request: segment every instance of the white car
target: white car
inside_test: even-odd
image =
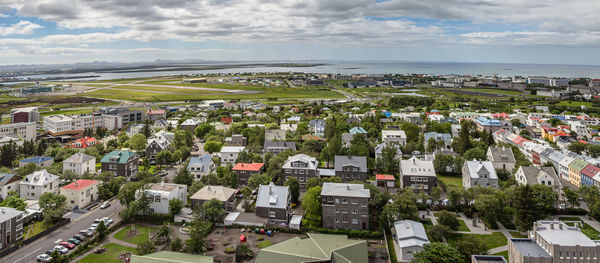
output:
[[[52,258],[47,254],[40,254],[42,255],[38,255],[36,259],[38,263],[39,262],[45,262],[45,263],[50,261]]]
[[[108,217],[103,217],[102,219],[107,226],[111,225],[114,221],[112,218]]]
[[[54,249],[55,250],[59,251],[61,254],[65,254],[68,253],[68,249],[66,247],[62,246],[58,245],[60,246],[55,246]]]
[[[102,209],[103,209],[107,208],[111,205],[109,201],[106,201],[102,203],[100,207]]]

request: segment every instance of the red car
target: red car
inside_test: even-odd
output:
[[[75,245],[69,242],[63,241],[65,242],[61,242],[58,244],[66,248],[71,249],[75,248]]]

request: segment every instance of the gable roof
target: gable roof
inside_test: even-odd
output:
[[[343,171],[343,167],[350,166],[356,167],[359,168],[359,172],[363,172],[364,173],[368,172],[367,163],[367,158],[364,156],[350,156],[336,155],[335,158],[335,170],[338,171]]]
[[[59,177],[55,175],[48,173],[46,169],[36,171],[26,176],[24,180],[19,183],[21,184],[34,185],[38,186],[42,186],[52,182],[59,179]]]
[[[13,183],[22,179],[21,177],[17,176],[14,174],[4,173],[0,173],[0,186],[2,186]]]
[[[53,157],[36,156],[34,157],[28,158],[20,160],[20,162],[38,163],[42,163],[49,160],[54,159]]]
[[[427,237],[426,232],[422,223],[417,222],[410,220],[403,220],[394,222],[394,226],[396,233],[396,238],[398,243],[400,247],[405,247],[418,246],[422,247],[426,244],[430,243]]]
[[[296,144],[295,142],[279,141],[265,141],[264,146],[264,151],[266,151],[271,148],[276,148],[296,150]]]
[[[310,156],[305,154],[299,154],[288,157],[288,158],[282,167],[282,169],[284,169],[295,168],[291,166],[293,162],[300,162],[307,163],[307,167],[303,167],[303,169],[317,169],[316,158]]]
[[[527,184],[537,184],[538,182],[538,178],[544,174],[548,174],[550,176],[555,180],[558,180],[558,178],[555,171],[552,167],[543,167],[539,168],[535,166],[522,166],[518,169],[522,169],[525,176],[526,181],[527,179]]]
[[[472,178],[479,178],[479,172],[484,170],[488,172],[489,174],[489,179],[498,179],[497,175],[492,163],[489,161],[478,161],[475,160],[471,161],[466,161],[465,166],[466,164],[469,173],[468,175]]]
[[[226,202],[230,197],[236,193],[236,189],[226,187],[222,186],[211,185],[207,185],[202,188],[195,193],[190,199],[205,200],[210,200],[214,198],[222,202]]]
[[[322,187],[321,195],[332,196],[342,196],[353,197],[370,198],[370,190],[364,188],[364,185],[360,184],[335,183],[324,183]]]
[[[511,147],[489,147],[488,150],[491,156],[491,161],[496,162],[516,162],[513,152]],[[507,158],[505,159],[507,160],[503,160],[503,157]]]
[[[0,222],[4,222],[8,220],[18,216],[25,213],[24,211],[21,211],[14,208],[8,207],[0,207]]]
[[[355,134],[360,133],[365,134],[368,132],[365,129],[359,126],[356,126],[349,130],[350,133]]]
[[[433,163],[433,161],[429,160],[422,160],[414,156],[407,160],[400,160],[400,169],[401,175],[406,176],[414,176],[412,175],[421,176],[431,176],[435,177],[435,169]]]
[[[256,207],[265,207],[285,209],[288,205],[289,187],[287,186],[278,186],[271,182],[270,181],[269,185],[260,185],[259,187],[256,204]]]
[[[82,163],[87,162],[93,159],[95,160],[95,157],[85,154],[81,153],[77,153],[72,155],[63,161],[63,163]]]

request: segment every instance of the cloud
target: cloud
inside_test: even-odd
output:
[[[27,21],[23,20],[15,24],[8,26],[0,26],[0,36],[19,35],[29,35],[33,33],[36,29],[39,29],[44,28],[40,25]]]

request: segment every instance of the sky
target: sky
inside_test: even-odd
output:
[[[56,64],[99,61],[124,62],[191,59],[251,61],[262,60],[377,60],[565,64],[600,65],[600,1],[596,0],[301,0],[7,0],[0,0],[0,65],[15,64]]]

